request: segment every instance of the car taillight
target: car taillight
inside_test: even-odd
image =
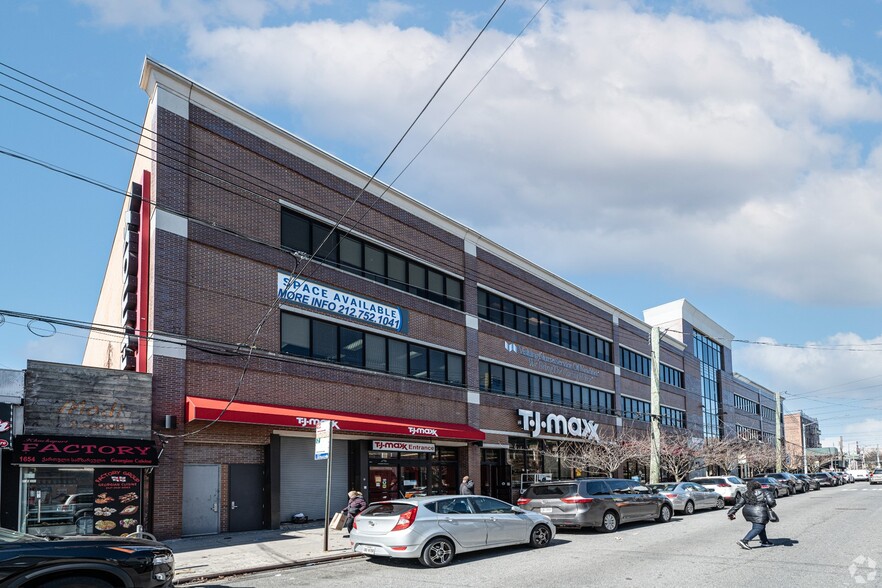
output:
[[[718,486],[721,487],[730,487],[731,485],[727,483],[719,483]]]
[[[677,494],[673,493],[666,493],[668,494],[663,494],[667,497],[673,499],[677,497]]]
[[[399,515],[398,521],[391,531],[403,530],[408,528],[412,525],[415,520],[417,512],[417,507],[414,507]]]
[[[561,499],[562,502],[570,504],[589,503],[593,502],[593,498],[589,497],[573,496],[569,496],[571,497],[566,497]]]
[[[355,516],[353,520],[353,529],[357,529],[358,527],[358,515]]]
[[[526,498],[518,498],[517,503],[518,506],[522,506],[528,504],[531,500],[532,499]]]

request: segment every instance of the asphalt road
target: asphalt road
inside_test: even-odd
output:
[[[728,521],[724,511],[701,511],[689,517],[679,515],[667,524],[645,523],[622,526],[618,532],[609,535],[588,531],[560,531],[552,545],[544,549],[506,548],[463,555],[445,569],[426,569],[414,561],[350,560],[203,584],[207,587],[266,588],[297,586],[339,586],[343,587],[414,586],[534,587],[540,585],[559,587],[584,586],[684,587],[692,584],[714,588],[781,585],[805,587],[862,586],[882,586],[882,487],[858,483],[779,499],[777,509],[782,522],[769,524],[766,532],[775,546],[744,551],[736,543],[751,526],[739,516],[736,521]]]

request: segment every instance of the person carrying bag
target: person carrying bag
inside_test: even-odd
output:
[[[774,545],[768,539],[766,533],[766,526],[769,521],[778,518],[772,509],[777,504],[773,493],[763,490],[759,482],[750,479],[747,484],[747,491],[738,497],[735,504],[727,513],[728,519],[735,520],[737,511],[743,508],[743,517],[753,525],[743,539],[737,542],[742,549],[748,550],[752,549],[748,543],[754,538],[759,536],[762,548]]]
[[[354,522],[355,517],[367,507],[367,504],[361,492],[354,490],[348,493],[349,501],[346,507],[342,512],[345,516],[345,521],[343,526],[345,527],[347,535],[351,532]]]

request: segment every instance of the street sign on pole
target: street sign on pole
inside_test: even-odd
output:
[[[330,448],[331,425],[332,421],[328,420],[321,420],[316,429],[315,453],[314,458],[316,460],[321,460],[328,459]]]
[[[332,462],[333,421],[329,420],[320,420],[317,426],[316,432],[315,460],[327,459],[326,468],[325,507],[323,543],[323,548],[326,553],[328,551],[329,537],[328,538],[329,529],[331,484]]]

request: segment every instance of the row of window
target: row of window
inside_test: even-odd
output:
[[[747,427],[743,425],[736,424],[736,432],[738,436],[745,440],[763,440],[763,433],[759,430]]]
[[[628,397],[622,396],[622,414],[623,418],[647,422],[651,422],[651,403],[649,402]],[[686,428],[686,416],[684,411],[669,407],[660,406],[660,423],[665,426],[680,428]]]
[[[328,264],[333,265],[386,285],[459,310],[463,308],[463,286],[462,281],[353,236],[344,234],[339,231],[331,231],[333,227],[283,208],[281,218],[281,243],[284,248],[307,253]]]
[[[623,347],[620,347],[620,364],[622,368],[650,377],[651,375],[651,358],[645,356]],[[680,388],[684,387],[684,379],[683,372],[665,364],[660,364],[659,375],[660,381]]]
[[[760,410],[761,417],[765,420],[776,421],[777,415],[776,410],[772,408],[765,406],[761,405]]]
[[[547,316],[514,302],[482,289],[478,289],[478,313],[479,317],[586,355],[608,363],[612,362],[612,343],[608,341]]]
[[[574,408],[607,414],[614,414],[614,395],[608,392],[508,367],[479,361],[480,389],[484,391],[495,392]]]
[[[735,408],[753,414],[759,414],[759,403],[756,402],[738,395],[734,395],[734,404]]]
[[[459,386],[464,386],[463,356],[424,346],[290,313],[281,313],[281,351],[286,354],[299,356],[382,372]]]

